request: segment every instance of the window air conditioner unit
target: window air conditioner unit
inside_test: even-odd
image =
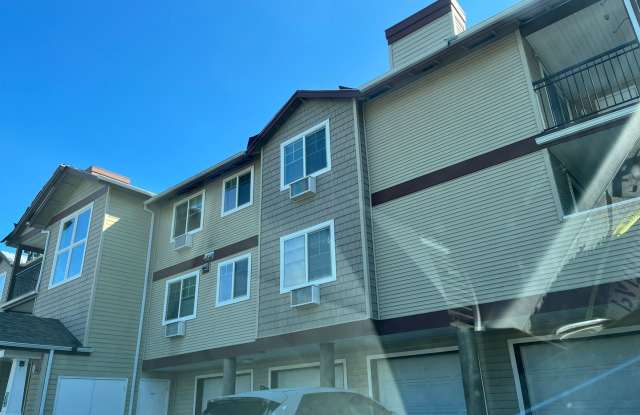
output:
[[[290,199],[295,200],[299,200],[307,197],[312,195],[316,193],[316,177],[308,176],[293,182],[290,185]]]
[[[191,247],[192,243],[192,235],[188,233],[181,235],[174,238],[173,242],[173,246],[174,250],[180,250],[189,247]]]
[[[291,307],[300,307],[320,304],[320,290],[319,286],[313,285],[291,290]]]
[[[176,337],[181,337],[185,336],[186,332],[186,321],[179,321],[165,325],[165,337],[169,338]]]

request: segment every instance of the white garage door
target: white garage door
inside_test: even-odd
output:
[[[399,415],[452,414],[466,414],[466,408],[458,352],[443,353],[397,357],[372,360],[371,365],[374,397],[386,407]]]
[[[561,344],[547,343],[520,344],[515,346],[522,373],[520,375],[521,388],[525,405],[533,408],[533,414],[571,414],[590,415],[610,413],[627,415],[640,413],[640,343],[640,334],[628,334],[568,341]]]
[[[222,396],[223,388],[223,378],[219,375],[214,377],[206,378],[202,380],[202,408],[206,408],[208,400]],[[251,374],[248,373],[244,374],[237,374],[236,379],[236,393],[247,392],[252,390],[251,379]]]
[[[124,413],[127,387],[127,379],[104,379],[60,377],[58,381],[54,406],[54,415],[119,415]]]
[[[315,365],[305,367],[273,369],[271,372],[271,388],[289,388],[316,387],[320,387],[320,372],[319,365]],[[345,388],[345,369],[343,363],[336,363],[335,369],[336,388]]]

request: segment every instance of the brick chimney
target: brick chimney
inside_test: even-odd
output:
[[[86,169],[86,171],[93,175],[105,177],[128,185],[132,184],[130,178],[110,171],[100,167],[96,166],[91,166]]]
[[[385,33],[389,48],[390,63],[393,70],[410,64],[442,48],[446,47],[451,39],[466,29],[466,17],[462,8],[457,0],[437,0],[437,1],[386,30]]]

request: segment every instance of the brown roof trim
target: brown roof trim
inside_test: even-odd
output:
[[[374,207],[427,189],[434,186],[516,159],[560,143],[569,141],[623,124],[629,120],[632,116],[626,116],[617,120],[566,136],[561,139],[539,145],[535,140],[547,134],[558,130],[544,132],[468,159],[381,190],[371,194],[371,202]]]
[[[205,264],[204,255],[200,255],[169,267],[154,272],[152,277],[153,281],[158,281],[166,278],[171,277],[190,270],[201,266]],[[214,250],[214,254],[213,261],[216,261],[256,247],[258,247],[259,237],[256,235],[238,242]]]
[[[252,154],[268,141],[278,127],[307,99],[347,99],[358,98],[360,94],[359,90],[346,88],[347,89],[327,90],[297,90],[278,111],[276,114],[262,130],[260,133],[250,138],[247,147],[247,153]]]
[[[456,6],[452,0],[439,0],[434,3],[426,7],[389,28],[385,30],[385,35],[389,45],[405,37],[452,11],[455,10],[466,20],[465,13]]]
[[[252,342],[152,359],[143,360],[143,370],[154,370],[237,356],[246,355],[275,349],[314,344],[371,335],[381,336],[423,330],[449,327],[453,318],[447,309],[426,313],[383,320],[363,320],[256,339]],[[533,309],[538,313],[544,313],[581,308],[589,305],[593,299],[593,286],[580,288],[487,303],[478,305],[484,321],[494,320],[504,316],[505,312],[513,312],[520,309],[517,305],[529,303],[537,307],[522,308],[523,313]],[[621,282],[598,285],[598,294],[595,299],[595,304],[600,305],[608,303],[608,291]]]

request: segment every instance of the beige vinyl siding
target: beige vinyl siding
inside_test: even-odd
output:
[[[149,307],[145,324],[145,344],[144,359],[150,359],[212,348],[222,347],[254,341],[256,336],[257,316],[256,306],[258,295],[259,263],[258,248],[254,249],[211,263],[210,272],[204,274],[200,273],[197,300],[196,319],[187,321],[186,336],[182,338],[164,338],[163,318],[166,283],[170,278],[154,281],[151,285]],[[250,294],[250,299],[236,303],[216,307],[218,264],[246,253],[251,253]],[[183,276],[189,272],[178,274]]]
[[[370,166],[371,190],[375,192],[528,137],[538,132],[535,115],[523,64],[514,33],[484,47],[479,48],[463,58],[424,76],[400,89],[388,93],[366,104],[365,109],[366,133]]]
[[[454,27],[453,14],[450,12],[425,26],[391,44],[390,49],[391,63],[393,68],[400,68],[416,61],[419,59],[431,54],[439,49],[444,48],[449,43],[447,42],[454,34]]]
[[[353,105],[352,100],[312,100],[303,104],[282,125],[263,149],[263,184],[261,235],[261,264],[259,316],[259,336],[263,337],[364,319],[368,318],[363,264],[357,166],[355,161],[356,151]],[[336,281],[322,284],[320,288],[321,305],[304,309],[290,308],[290,293],[280,294],[280,238],[330,220],[334,220],[336,263]],[[290,200],[288,191],[280,191],[280,161],[281,143],[329,119],[330,127],[331,170],[317,177],[317,193],[307,200],[298,202]]]
[[[34,315],[58,319],[83,343],[85,339],[85,333],[96,266],[100,241],[105,214],[106,193],[93,202],[90,226],[81,276],[50,289],[49,286],[60,227],[60,220],[48,227],[50,234],[48,246],[44,257],[38,295],[34,307]],[[88,186],[78,186],[78,194],[71,195],[73,200],[80,200],[99,188]],[[67,203],[68,207],[73,203]]]
[[[173,211],[174,204],[203,189],[196,189],[192,192],[160,203],[151,207],[156,213],[153,247],[154,252],[152,264],[153,271],[165,268],[230,244],[254,236],[258,234],[258,216],[261,190],[259,185],[260,181],[260,164],[257,159],[251,163],[235,170],[207,184],[204,188],[204,217],[202,230],[194,234],[192,247],[178,251],[174,250],[171,243]],[[253,204],[231,214],[221,217],[222,190],[222,180],[252,166],[254,174],[253,183]]]
[[[606,209],[590,215],[581,215],[560,221],[545,157],[541,151],[376,207],[373,211],[380,315],[382,319],[446,309],[472,304],[518,298],[631,278],[633,263],[628,260],[640,236],[636,227],[623,237],[617,237],[607,242],[609,250],[597,249],[608,234],[609,222]],[[640,206],[638,201],[613,210],[612,223],[617,224]],[[592,271],[598,264],[607,264],[599,274]]]

